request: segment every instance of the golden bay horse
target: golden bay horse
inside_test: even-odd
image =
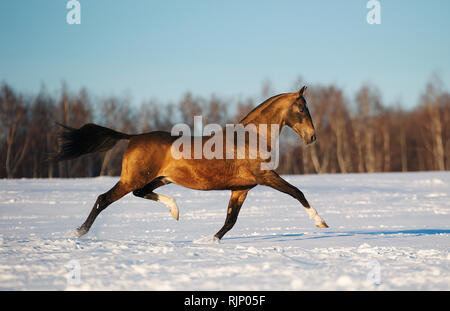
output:
[[[71,159],[89,153],[109,150],[118,140],[129,140],[129,144],[123,157],[120,180],[106,193],[99,195],[87,219],[77,230],[78,237],[86,234],[101,211],[130,192],[139,197],[164,203],[169,208],[172,215],[178,220],[179,214],[175,200],[170,196],[154,193],[155,189],[171,182],[191,189],[202,190],[231,190],[231,197],[229,201],[225,223],[213,238],[220,240],[235,224],[241,207],[249,190],[258,185],[268,186],[292,196],[302,204],[317,227],[328,228],[325,222],[310,205],[301,191],[281,178],[273,169],[262,168],[269,162],[268,156],[263,157],[260,149],[254,150],[265,139],[267,150],[273,151],[276,147],[273,138],[279,134],[284,126],[289,126],[303,139],[304,144],[310,144],[316,139],[314,126],[304,96],[306,87],[302,87],[298,92],[281,94],[271,97],[252,110],[239,124],[247,130],[248,136],[243,140],[236,139],[236,132],[223,134],[216,130],[210,136],[196,137],[184,137],[166,132],[158,131],[135,135],[126,134],[93,124],[87,124],[76,130],[64,125],[59,141],[59,151],[51,158],[55,160]],[[197,146],[202,151],[207,149],[208,145],[215,156],[192,155]],[[263,129],[264,124],[276,129],[277,133]],[[251,136],[257,137],[258,144],[251,144]],[[217,151],[226,149],[227,156],[221,156]],[[230,140],[235,149],[229,153]],[[186,145],[178,144],[183,137]],[[235,156],[242,151],[241,156]],[[215,144],[210,142],[214,139]]]

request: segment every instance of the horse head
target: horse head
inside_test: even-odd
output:
[[[310,113],[308,109],[306,100],[304,96],[306,90],[306,86],[304,86],[297,92],[292,94],[292,100],[290,100],[286,110],[285,120],[285,124],[293,129],[302,139],[305,144],[309,144],[315,141],[316,139],[315,129],[313,123]]]

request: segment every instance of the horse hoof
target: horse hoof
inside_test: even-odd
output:
[[[80,227],[76,229],[76,233],[77,237],[80,237],[84,235],[89,231],[83,227]]]
[[[87,230],[79,228],[78,228],[71,230],[66,233],[65,236],[67,238],[78,238],[82,236],[87,233]]]
[[[323,228],[328,228],[328,225],[323,221],[321,222],[316,224],[316,227]]]
[[[170,211],[171,214],[178,222],[179,218],[179,212],[178,208],[171,208]]]
[[[220,239],[218,237],[214,236],[213,237],[207,236],[208,237],[203,237],[193,241],[193,243],[198,244],[218,244],[220,243]]]

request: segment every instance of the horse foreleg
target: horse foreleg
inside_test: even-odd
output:
[[[317,227],[325,228],[329,227],[324,220],[320,217],[315,209],[310,206],[304,195],[300,190],[283,179],[274,171],[266,171],[260,176],[258,176],[257,180],[259,184],[271,187],[277,190],[290,195],[299,201],[305,208],[310,218],[314,220]]]
[[[231,191],[233,192],[229,201],[225,223],[221,229],[215,234],[215,238],[220,240],[234,225],[236,221],[241,207],[247,195],[247,193],[251,188],[248,189]]]

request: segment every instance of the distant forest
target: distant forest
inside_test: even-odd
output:
[[[424,91],[414,108],[406,110],[399,106],[386,106],[382,101],[382,93],[373,85],[363,85],[356,93],[349,97],[336,85],[308,85],[306,97],[316,130],[317,140],[314,144],[304,146],[292,130],[283,130],[280,140],[280,164],[276,172],[283,174],[304,174],[446,170],[450,170],[450,94],[434,81],[424,85]],[[258,98],[236,99],[227,99],[214,96],[204,98],[188,92],[176,103],[162,103],[155,100],[144,101],[140,106],[132,105],[128,98],[112,97],[97,99],[85,89],[70,93],[64,83],[57,95],[51,95],[43,86],[37,95],[24,94],[4,82],[0,87],[0,178],[36,178],[114,176],[120,175],[122,156],[127,145],[126,141],[119,142],[114,148],[104,153],[86,155],[78,159],[55,163],[47,161],[47,156],[57,150],[56,134],[61,130],[56,121],[76,128],[91,122],[131,134],[160,130],[170,131],[173,125],[180,122],[192,125],[194,115],[203,115],[203,124],[210,123],[225,124],[236,123],[254,107],[267,98],[274,95],[270,90],[270,83],[265,83]]]

